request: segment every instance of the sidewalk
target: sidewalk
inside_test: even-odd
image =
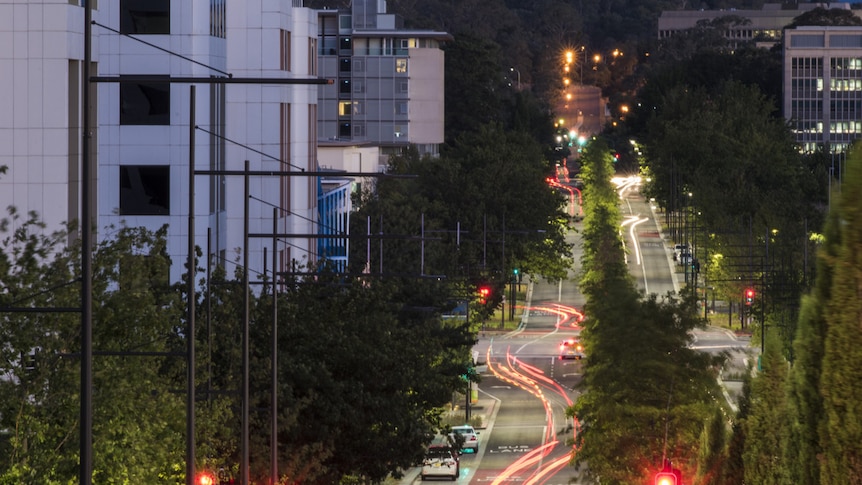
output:
[[[479,399],[470,405],[471,422],[477,421],[482,424],[475,425],[475,428],[479,434],[480,447],[479,452],[481,456],[485,451],[483,445],[486,441],[491,429],[498,410],[499,409],[497,400],[488,396],[479,389]],[[420,481],[420,477],[421,467],[413,467],[405,471],[405,476],[399,481],[386,481],[387,485],[391,483],[396,483],[399,485],[410,485]],[[463,409],[457,407],[449,412],[463,415]]]

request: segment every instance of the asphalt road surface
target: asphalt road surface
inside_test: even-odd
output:
[[[576,285],[580,275],[576,268],[567,280],[559,282],[535,281],[530,283],[521,326],[514,332],[482,335],[474,349],[483,363],[478,406],[491,410],[486,428],[481,430],[479,453],[462,455],[459,483],[488,484],[560,485],[578,483],[579,471],[569,463],[574,449],[571,442],[579,424],[565,415],[565,411],[577,398],[582,375],[583,360],[560,360],[560,343],[565,339],[579,336],[584,300]],[[661,232],[654,208],[639,193],[637,183],[622,183],[619,190],[624,220],[622,230],[626,245],[629,268],[641,290],[661,296],[678,291],[686,282],[672,259],[671,244]],[[748,341],[722,329],[709,328],[693,332],[693,347],[706,352],[727,352],[731,357],[731,367],[742,370],[752,357]],[[574,246],[573,255],[578,269],[582,252],[577,225],[569,237]],[[738,389],[732,384],[726,387],[726,396],[731,402],[737,397]],[[417,478],[414,473],[404,481],[411,484]]]

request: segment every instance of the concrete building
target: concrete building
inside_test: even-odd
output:
[[[862,137],[862,27],[837,27],[806,26],[786,30],[784,42],[783,111],[804,151],[811,152],[822,146],[837,154],[843,153],[852,141]]]
[[[318,77],[317,14],[298,1],[274,2],[235,0],[100,0],[93,11],[92,44],[92,74],[115,81],[92,83],[93,187],[94,216],[99,239],[111,238],[112,228],[123,225],[155,229],[168,224],[168,249],[173,259],[172,280],[180,279],[188,250],[190,144],[194,135],[194,170],[243,170],[247,160],[251,171],[315,171],[317,167],[317,86],[300,81]],[[81,2],[66,0],[15,0],[0,5],[0,71],[12,74],[0,76],[0,164],[8,165],[8,173],[0,177],[0,205],[38,213],[51,230],[80,216],[82,79],[81,67],[84,56],[84,9]],[[249,178],[249,233],[272,233],[273,207],[278,207],[278,232],[305,236],[282,239],[278,251],[285,266],[317,260],[317,241],[308,235],[316,233],[318,180],[309,176],[258,176]],[[243,176],[194,176],[195,242],[232,272],[244,246],[245,201]],[[195,83],[194,126],[191,131],[191,83],[170,82],[180,76],[198,78],[217,77],[295,79],[297,84],[223,84]],[[253,275],[264,270],[262,252],[272,239],[250,239],[249,268]]]
[[[378,145],[383,157],[398,152],[409,144],[415,145],[422,154],[437,154],[444,139],[444,56],[441,45],[453,39],[448,33],[405,29],[399,17],[386,13],[386,0],[354,0],[350,10],[318,10],[319,75],[328,79],[335,79],[334,85],[319,86],[318,134],[321,147],[339,147],[345,142]],[[385,158],[379,162],[385,165]]]
[[[444,140],[444,55],[441,47],[451,36],[443,32],[406,30],[399,16],[386,13],[386,0],[354,0],[349,10],[318,10],[318,38],[319,76],[334,80],[334,84],[318,86],[318,159],[322,168],[333,170],[333,176],[321,180],[320,225],[328,235],[348,230],[352,210],[351,195],[367,184],[373,184],[373,178],[355,178],[339,176],[338,171],[375,173],[384,171],[390,155],[399,153],[409,145],[415,146],[421,154],[437,155]],[[341,270],[347,267],[348,239],[320,238],[318,250]]]
[[[667,38],[680,31],[696,27],[699,22],[712,21],[722,17],[733,16],[738,17],[743,21],[738,24],[730,26],[725,35],[733,48],[740,42],[754,41],[763,47],[771,47],[781,41],[782,30],[801,14],[819,7],[834,9],[845,9],[850,10],[850,2],[838,2],[824,3],[799,3],[797,9],[782,9],[782,3],[766,3],[761,10],[735,9],[709,10],[673,10],[663,11],[658,20],[658,35],[659,39]]]

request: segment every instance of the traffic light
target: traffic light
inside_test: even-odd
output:
[[[749,288],[745,290],[745,302],[748,306],[752,305],[755,294],[755,293],[754,289]]]
[[[478,289],[479,295],[479,303],[483,305],[487,303],[487,301],[490,296],[491,292],[490,288],[486,286],[483,286]]]
[[[680,485],[677,480],[677,476],[673,472],[669,471],[663,471],[656,474],[655,479],[655,485]]]

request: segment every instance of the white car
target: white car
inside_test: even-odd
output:
[[[453,481],[459,477],[460,473],[459,453],[447,445],[430,445],[423,461],[421,476],[421,480],[425,480],[429,477],[446,477]]]
[[[479,449],[479,440],[478,433],[471,425],[464,425],[460,426],[453,426],[449,435],[450,440],[463,450],[471,449],[473,453],[477,453]]]

